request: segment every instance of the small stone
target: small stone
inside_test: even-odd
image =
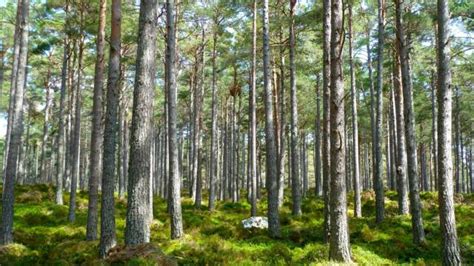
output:
[[[267,229],[268,227],[268,221],[267,217],[256,216],[246,219],[242,220],[243,227],[246,229],[256,228],[263,229]]]

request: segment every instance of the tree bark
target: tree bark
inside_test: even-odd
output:
[[[102,113],[103,111],[102,103],[103,99],[103,84],[105,64],[104,48],[105,44],[105,34],[106,10],[107,0],[100,0],[99,5],[99,20],[98,31],[96,41],[96,45],[97,55],[95,64],[94,85],[94,92],[92,112],[92,127],[90,148],[89,191],[88,211],[86,231],[86,240],[93,240],[97,239],[98,210],[98,190],[101,173],[101,161],[103,137]]]
[[[331,68],[330,53],[331,31],[331,0],[323,0],[323,14],[324,12],[323,21],[323,119],[322,142],[322,163],[323,185],[323,191],[324,207],[323,211],[324,217],[324,230],[323,239],[324,243],[329,243],[330,225],[330,182],[331,178],[330,173],[330,112],[330,92]]]
[[[353,170],[354,194],[354,217],[362,217],[361,204],[360,177],[359,168],[359,153],[358,126],[357,101],[358,95],[357,93],[355,77],[355,72],[353,58],[353,47],[352,24],[353,18],[352,11],[352,5],[349,6],[349,58],[350,62],[351,88],[352,112],[352,134],[353,140],[352,144],[353,150],[352,148]]]
[[[212,56],[211,60],[212,64],[212,81],[211,88],[212,92],[211,129],[211,134],[210,169],[209,196],[208,207],[209,211],[213,211],[215,207],[215,193],[217,182],[217,121],[217,68],[216,64],[217,52],[216,50],[218,37],[217,31],[219,26],[218,15],[214,13],[214,22],[213,41]]]
[[[438,195],[440,219],[440,224],[442,235],[442,255],[443,265],[461,265],[461,259],[457,236],[453,195],[453,167],[451,147],[452,149],[452,96],[450,65],[449,21],[449,8],[447,0],[437,0],[438,27],[437,64],[437,80],[438,120],[438,171],[439,191]]]
[[[345,170],[345,150],[344,146],[345,140],[344,113],[344,86],[342,67],[342,52],[344,36],[343,31],[343,11],[342,0],[332,0],[331,7],[331,24],[332,28],[331,35],[331,47],[330,51],[331,57],[331,106],[330,114],[331,144],[331,178],[330,201],[330,216],[331,222],[330,226],[331,232],[329,252],[329,259],[347,263],[351,263],[351,252],[350,252],[347,209]]]
[[[134,95],[133,102],[132,124],[130,142],[130,151],[128,185],[128,194],[126,220],[125,239],[126,245],[133,245],[150,242],[149,205],[149,178],[151,169],[150,166],[150,153],[152,126],[153,104],[155,84],[156,34],[157,6],[157,0],[151,0],[140,2],[139,28]]]
[[[252,27],[253,31],[252,40],[252,59],[251,80],[251,84],[249,101],[249,114],[250,118],[249,125],[250,130],[249,143],[249,167],[250,171],[251,191],[251,216],[256,216],[257,214],[257,168],[256,131],[257,127],[256,126],[257,121],[256,120],[256,56],[257,34],[257,0],[254,0],[253,5],[253,20]]]
[[[121,0],[112,0],[112,6],[111,25],[110,48],[108,75],[105,119],[104,136],[103,140],[104,148],[102,167],[102,186],[101,209],[101,230],[99,252],[102,258],[106,257],[108,251],[116,245],[115,220],[115,203],[114,199],[116,154],[118,131],[118,109],[120,94],[121,52]]]
[[[404,130],[405,124],[404,113],[403,100],[403,86],[401,81],[402,77],[401,78],[400,60],[398,53],[394,53],[394,60],[393,73],[395,94],[396,112],[396,126],[399,131],[397,137],[397,144],[398,142],[397,151],[396,169],[397,179],[397,190],[398,198],[399,214],[405,215],[409,213],[408,198],[408,190],[406,173],[407,165],[406,145],[405,140],[405,134],[399,130]]]
[[[49,125],[50,111],[52,103],[52,94],[50,86],[51,71],[51,67],[52,61],[51,63],[52,51],[49,57],[49,62],[50,66],[48,68],[44,84],[46,93],[45,102],[44,114],[43,133],[41,145],[40,170],[40,174],[39,178],[40,182],[51,183],[48,176],[47,170],[50,159],[46,161],[46,150],[48,145],[49,135]]]
[[[436,190],[438,187],[438,175],[437,177],[438,171],[438,141],[437,137],[438,133],[437,134],[438,129],[437,120],[437,114],[436,101],[435,103],[436,97],[436,91],[437,91],[434,71],[432,72],[431,91],[431,102],[432,124],[432,130],[431,135],[432,133],[432,139],[431,156],[433,164],[433,169],[431,177],[435,182],[434,182]]]
[[[71,177],[70,196],[68,220],[71,222],[75,222],[76,214],[75,212],[76,208],[76,201],[77,183],[79,178],[80,170],[80,143],[81,121],[81,113],[82,97],[81,90],[82,74],[82,70],[84,46],[84,41],[85,37],[84,32],[84,6],[80,6],[80,28],[78,59],[78,65],[77,70],[75,99],[74,116],[74,124],[71,141],[71,152],[72,156],[71,167]],[[82,2],[78,5],[85,5]]]
[[[415,136],[414,123],[413,97],[410,65],[409,58],[408,44],[405,39],[405,35],[402,20],[402,12],[403,8],[400,0],[395,0],[396,12],[397,35],[402,73],[402,81],[404,101],[405,128],[407,155],[407,169],[409,185],[410,211],[411,211],[412,219],[413,239],[415,244],[421,244],[425,238],[422,219],[421,206],[421,202],[419,192],[419,182],[417,174],[417,153]]]
[[[315,196],[322,196],[322,191],[321,168],[321,126],[320,103],[320,75],[317,76],[316,93],[317,108],[316,112],[315,133],[314,138],[315,136],[314,145],[315,145],[314,150],[314,160],[315,182]]]
[[[268,196],[268,212],[269,232],[271,237],[278,237],[280,234],[280,228],[278,204],[278,185],[277,166],[275,163],[277,159],[276,143],[274,133],[273,108],[272,101],[273,97],[271,81],[270,56],[269,24],[269,15],[268,0],[264,0],[263,5],[263,58],[265,105],[265,121],[266,155],[266,173]]]
[[[5,176],[3,185],[2,202],[1,244],[6,245],[13,242],[13,225],[14,203],[14,184],[17,177],[17,167],[19,151],[22,145],[23,119],[23,113],[24,91],[26,80],[26,73],[28,42],[29,0],[20,0],[17,6],[17,22],[15,32],[18,32],[18,39],[15,39],[15,46],[19,48],[18,56],[15,56],[12,71],[16,73],[16,78],[12,80],[10,92],[14,93],[10,95],[11,109],[9,119],[11,123],[11,129],[9,136],[8,148],[5,171]]]
[[[383,121],[382,117],[383,107],[383,57],[384,35],[384,24],[385,20],[384,15],[384,0],[378,0],[378,27],[377,62],[376,104],[375,121],[375,128],[374,171],[374,189],[376,196],[376,222],[381,223],[384,218],[385,206],[384,193],[383,170],[382,145],[383,141]]]
[[[183,229],[181,207],[181,185],[178,166],[178,155],[177,118],[177,112],[176,108],[177,100],[177,89],[175,67],[176,53],[175,49],[176,45],[175,30],[175,0],[167,0],[166,4],[167,10],[167,24],[166,67],[168,98],[168,126],[169,164],[169,208],[171,219],[171,238],[176,239],[183,236]]]
[[[292,215],[299,216],[302,214],[301,209],[301,188],[300,181],[301,177],[300,172],[298,145],[298,109],[297,104],[295,66],[295,44],[294,21],[294,16],[296,0],[291,0],[290,3],[290,51],[290,85],[291,107],[291,151],[292,191]]]

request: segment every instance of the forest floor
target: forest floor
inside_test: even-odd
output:
[[[328,264],[328,246],[322,242],[323,201],[312,196],[304,200],[302,217],[292,217],[290,209],[290,199],[286,198],[280,213],[282,237],[276,240],[269,238],[264,231],[242,229],[241,220],[249,217],[250,205],[244,200],[238,203],[222,202],[217,203],[216,211],[212,212],[205,210],[205,206],[199,210],[195,209],[188,198],[183,200],[183,212],[185,235],[181,240],[170,240],[170,220],[166,211],[166,203],[163,199],[155,198],[151,240],[158,256],[165,255],[182,265],[266,265],[270,264],[287,265]],[[68,207],[54,204],[54,188],[43,185],[19,186],[16,190],[14,236],[16,244],[0,247],[0,265],[62,265],[81,264],[85,265],[108,264],[97,259],[98,241],[90,242],[85,241],[87,210],[87,192],[78,193],[77,221],[73,223],[67,222]],[[374,192],[363,192],[363,218],[353,218],[352,203],[349,207],[350,236],[353,260],[360,265],[396,265],[400,264],[423,265],[439,265],[441,253],[440,248],[441,240],[437,201],[437,194],[432,192],[422,193],[423,207],[423,217],[427,242],[422,246],[417,248],[412,242],[410,217],[397,215],[396,192],[386,191],[386,218],[383,223],[376,225],[374,219]],[[459,195],[455,197],[456,205],[456,220],[462,255],[466,265],[474,265],[474,195]],[[118,243],[123,246],[126,207],[126,200],[116,199],[116,219]],[[114,260],[120,264],[134,265],[141,264],[153,265],[157,258],[145,251],[140,259],[136,257]],[[259,215],[265,215],[266,199],[259,201]],[[66,193],[65,204],[70,199]]]

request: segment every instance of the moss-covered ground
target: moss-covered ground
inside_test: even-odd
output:
[[[181,240],[170,240],[170,220],[166,211],[166,201],[158,198],[154,198],[154,220],[152,226],[152,243],[181,265],[328,265],[328,246],[323,243],[322,225],[323,221],[323,202],[320,198],[310,197],[303,201],[303,216],[293,217],[290,210],[290,199],[286,198],[285,203],[280,212],[282,235],[280,239],[270,239],[264,231],[247,230],[242,228],[241,221],[249,216],[251,206],[244,200],[238,203],[218,202],[215,212],[209,212],[205,208],[195,209],[188,198],[183,199],[183,212],[185,235]],[[77,221],[71,224],[67,220],[68,207],[54,204],[54,188],[42,185],[16,187],[14,236],[16,244],[0,247],[0,265],[94,265],[107,263],[97,259],[97,242],[85,242],[85,227],[87,216],[87,193],[81,191],[78,195]],[[349,207],[351,247],[354,261],[361,265],[439,265],[441,255],[440,246],[441,240],[436,192],[422,193],[424,223],[427,242],[422,246],[415,246],[412,242],[410,217],[397,215],[396,193],[387,190],[386,197],[386,220],[377,226],[374,220],[374,196],[372,192],[363,192],[363,218],[353,218],[352,203]],[[461,195],[456,197],[456,214],[458,233],[463,258],[466,265],[474,265],[474,195]],[[116,218],[118,243],[123,245],[126,207],[126,199],[116,199]],[[153,259],[141,258],[133,258],[122,263],[133,265],[154,265]],[[259,214],[265,215],[266,199],[259,201]],[[64,202],[69,202],[67,193]]]

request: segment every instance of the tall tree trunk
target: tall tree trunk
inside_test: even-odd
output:
[[[409,58],[409,53],[402,22],[402,12],[403,8],[400,0],[395,0],[396,12],[397,35],[402,73],[402,81],[404,101],[405,128],[407,155],[407,169],[409,184],[410,209],[412,217],[412,221],[413,237],[414,243],[419,244],[423,242],[425,238],[422,219],[421,208],[421,202],[419,192],[419,182],[417,174],[417,155],[415,135],[414,124],[413,95],[412,89],[411,72]]]
[[[438,198],[439,202],[440,224],[442,235],[442,256],[444,265],[461,265],[461,259],[457,236],[453,195],[453,172],[452,174],[453,167],[451,147],[452,139],[452,95],[450,65],[449,26],[449,8],[447,0],[437,0],[438,27],[437,64],[437,80],[438,120],[438,173],[439,189]]]
[[[320,77],[321,76],[317,75],[316,94],[317,108],[316,112],[315,133],[314,138],[315,136],[314,145],[315,145],[314,150],[314,162],[315,182],[315,196],[322,196],[322,191],[321,168],[321,127],[320,104]]]
[[[6,169],[10,144],[11,134],[13,123],[15,98],[13,96],[16,92],[16,87],[18,72],[18,67],[22,43],[21,38],[23,37],[24,27],[26,27],[25,23],[23,29],[20,24],[24,23],[23,14],[23,0],[19,0],[17,4],[16,20],[15,23],[14,39],[13,54],[12,52],[13,61],[10,80],[10,94],[8,111],[7,128],[5,139],[5,146],[3,160],[3,183],[5,183],[6,173],[5,174]],[[5,191],[5,186],[2,186],[3,192]]]
[[[268,200],[268,212],[269,232],[272,237],[278,237],[280,234],[280,228],[278,204],[278,186],[277,165],[275,164],[277,157],[276,145],[274,133],[273,109],[272,102],[273,97],[271,81],[270,56],[269,23],[269,15],[268,0],[264,0],[263,5],[263,60],[265,101],[265,121],[266,155],[266,171],[265,175],[267,180]]]
[[[331,0],[323,0],[323,14],[324,12],[323,21],[323,120],[322,143],[322,169],[323,179],[324,219],[324,230],[323,239],[324,243],[329,243],[330,225],[330,178],[331,180],[330,171],[330,110],[330,91],[331,69],[330,52],[331,30]]]
[[[95,64],[94,85],[94,92],[92,112],[92,128],[90,148],[89,190],[88,213],[86,232],[86,240],[93,240],[97,239],[98,210],[98,189],[101,172],[101,157],[103,138],[102,114],[103,110],[102,103],[103,99],[103,85],[105,62],[104,52],[105,38],[106,8],[107,2],[106,0],[100,0],[99,5],[99,20],[98,31],[96,41],[96,45],[97,55]]]
[[[291,0],[290,3],[290,51],[290,84],[291,106],[291,151],[292,169],[291,167],[292,175],[292,214],[297,216],[301,215],[301,199],[300,170],[298,148],[298,109],[297,104],[295,66],[295,43],[294,20],[294,14],[295,10],[296,0]]]
[[[391,165],[390,166],[391,170],[392,186],[393,184],[392,190],[396,190],[398,186],[397,185],[397,176],[396,172],[397,158],[397,141],[398,133],[396,125],[395,94],[395,87],[393,74],[392,72],[391,79],[390,97],[389,114],[389,130],[388,137],[389,137]],[[393,66],[392,69],[393,71]]]
[[[434,180],[435,187],[437,190],[438,186],[438,175],[437,177],[438,171],[438,144],[437,133],[438,129],[437,120],[437,111],[435,99],[436,99],[436,90],[437,90],[435,82],[435,75],[433,70],[432,74],[431,87],[431,102],[432,124],[432,133],[431,131],[432,137],[431,135],[432,140],[431,155],[431,159],[433,163],[432,180]]]
[[[353,58],[353,48],[352,23],[353,19],[352,10],[352,5],[349,6],[349,58],[350,62],[351,88],[352,112],[352,135],[353,139],[352,143],[353,167],[354,197],[354,217],[362,217],[361,204],[360,178],[359,167],[359,147],[358,132],[358,128],[357,101],[358,95],[357,93],[355,77],[355,72]]]
[[[26,75],[28,40],[29,0],[20,0],[17,6],[17,22],[15,31],[18,32],[17,38],[15,40],[15,48],[17,45],[19,49],[18,56],[14,58],[14,62],[12,71],[16,73],[16,79],[12,79],[11,88],[10,92],[14,92],[10,96],[11,108],[9,118],[9,123],[11,120],[11,130],[9,136],[8,149],[6,163],[2,197],[2,210],[1,237],[1,244],[6,245],[13,242],[13,225],[14,203],[14,184],[17,177],[17,166],[19,151],[22,145],[23,119],[23,113],[24,91],[26,80]]]
[[[217,51],[216,51],[218,35],[217,33],[219,25],[217,14],[214,14],[214,24],[213,41],[212,56],[211,60],[212,64],[212,82],[211,86],[212,94],[211,132],[210,171],[209,197],[208,206],[209,211],[213,211],[215,207],[215,195],[217,176],[217,116],[217,67],[216,65]]]
[[[45,102],[44,114],[43,133],[41,145],[40,169],[40,173],[39,180],[46,183],[51,183],[48,178],[47,169],[48,162],[51,160],[46,160],[46,150],[48,145],[49,135],[49,125],[50,111],[52,103],[52,95],[50,85],[51,70],[51,66],[52,62],[51,63],[52,52],[49,56],[49,65],[48,70],[46,75],[44,84],[46,93]]]
[[[375,144],[374,155],[374,189],[376,196],[376,222],[379,223],[383,222],[385,209],[384,202],[383,162],[382,154],[383,132],[383,123],[382,119],[383,105],[383,57],[384,35],[384,25],[385,21],[384,14],[384,0],[378,0],[378,27],[377,62],[377,81],[376,100],[375,125],[375,139],[374,146]]]
[[[455,187],[456,189],[456,193],[461,193],[461,178],[460,171],[461,173],[460,166],[461,157],[460,138],[460,129],[461,125],[460,120],[460,111],[459,98],[460,96],[459,89],[456,85],[455,88],[455,105],[454,109],[455,119],[455,167],[455,175],[456,183]]]
[[[4,97],[3,96],[3,87],[5,68],[5,54],[7,49],[6,48],[2,43],[0,47],[0,98]]]
[[[183,233],[183,229],[181,207],[181,185],[178,166],[177,112],[176,108],[177,100],[177,89],[175,67],[176,48],[175,27],[175,0],[167,0],[166,4],[167,12],[167,29],[166,62],[166,70],[168,90],[168,127],[169,163],[169,210],[171,218],[171,238],[176,239],[182,237]]]
[[[287,131],[286,112],[285,79],[285,57],[284,53],[285,47],[283,44],[283,30],[281,26],[280,28],[279,39],[280,43],[280,47],[279,78],[279,110],[278,110],[280,119],[279,146],[278,170],[279,182],[279,193],[278,191],[279,204],[280,208],[283,204],[284,199],[285,179],[285,162],[286,158],[287,138]]]
[[[331,9],[331,47],[330,51],[331,57],[331,105],[330,116],[331,120],[330,124],[331,134],[331,175],[330,206],[331,232],[329,254],[330,259],[347,263],[351,263],[351,252],[350,252],[347,210],[345,170],[345,150],[344,145],[345,141],[344,112],[344,96],[342,64],[342,52],[344,36],[343,29],[343,11],[342,0],[332,0]]]
[[[408,198],[408,189],[406,173],[407,165],[406,145],[405,140],[405,134],[399,130],[404,130],[405,125],[403,101],[403,89],[401,79],[400,58],[398,53],[394,53],[394,59],[393,74],[395,94],[396,112],[396,126],[399,131],[397,137],[397,144],[398,142],[397,151],[396,169],[397,179],[397,190],[398,198],[399,214],[405,215],[409,213]]]
[[[249,144],[249,163],[251,187],[251,216],[257,216],[257,210],[257,168],[256,131],[257,128],[256,123],[257,123],[256,118],[256,56],[257,34],[257,0],[254,0],[253,5],[253,21],[252,26],[253,30],[252,41],[252,59],[251,80],[251,84],[249,101],[249,117],[250,115],[249,124],[250,131]]]
[[[80,170],[80,143],[81,121],[81,112],[82,98],[81,93],[82,71],[83,57],[85,36],[84,31],[84,3],[82,2],[78,4],[81,5],[80,10],[80,28],[78,59],[78,64],[77,73],[75,98],[74,117],[74,124],[71,141],[71,151],[72,155],[70,196],[68,220],[71,222],[74,222],[76,217],[76,201],[77,183],[79,178]]]
[[[115,220],[115,203],[114,199],[116,154],[118,131],[118,110],[120,95],[121,49],[121,0],[112,0],[111,28],[110,45],[106,102],[105,122],[103,143],[104,147],[102,166],[102,186],[101,209],[101,229],[99,253],[102,258],[106,256],[109,250],[116,245]]]
[[[130,152],[128,184],[128,194],[126,219],[125,240],[126,245],[134,245],[142,243],[148,243],[150,239],[149,209],[149,178],[151,169],[150,166],[150,153],[152,126],[153,104],[155,84],[156,54],[156,34],[157,4],[157,0],[151,0],[140,2],[139,31],[137,52],[135,84],[133,102],[132,124],[130,142]]]
[[[368,21],[366,30],[367,40],[367,47],[366,45],[367,53],[367,58],[368,72],[369,80],[370,102],[370,108],[369,112],[370,114],[371,136],[371,150],[372,154],[371,158],[372,167],[368,169],[368,174],[369,179],[367,179],[369,187],[371,187],[371,181],[373,180],[372,175],[375,168],[375,152],[376,140],[375,136],[376,136],[375,113],[375,107],[374,109],[375,101],[375,96],[373,79],[372,60],[371,49],[370,44],[371,40],[369,23]]]

